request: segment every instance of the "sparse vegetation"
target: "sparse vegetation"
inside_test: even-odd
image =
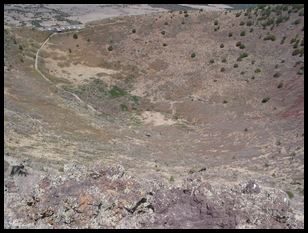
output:
[[[69,53],[73,52],[72,51],[69,47]]]
[[[128,111],[128,109],[127,105],[123,104],[121,104],[120,107],[121,110],[124,111]]]
[[[238,56],[237,61],[242,61],[243,58],[248,57],[248,54],[244,52],[245,53],[241,53],[239,57]]]

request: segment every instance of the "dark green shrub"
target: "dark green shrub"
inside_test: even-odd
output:
[[[260,73],[261,71],[258,67],[255,71],[255,73]]]
[[[242,31],[240,34],[240,36],[245,36],[245,31]]]
[[[287,194],[290,199],[292,199],[294,196],[294,194],[290,191],[286,191]]]
[[[124,90],[116,86],[113,86],[111,90],[110,89],[109,94],[112,96],[110,97],[115,97],[113,98],[123,96],[127,94]]]
[[[243,45],[242,43],[239,47],[240,49],[244,49],[245,47],[244,43]]]
[[[244,52],[245,53],[241,53],[237,60],[238,61],[240,61],[244,58],[248,56],[248,54]]]
[[[197,56],[195,55],[197,54],[193,53],[191,54],[191,58],[193,58]]]
[[[121,104],[120,107],[122,111],[128,111],[128,109],[127,105],[123,104]]]

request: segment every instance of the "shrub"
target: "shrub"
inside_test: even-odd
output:
[[[250,28],[250,32],[249,30],[250,33],[253,32],[253,28]]]
[[[236,47],[239,47],[241,44],[241,42],[237,42],[236,45]]]
[[[136,33],[136,29],[132,29],[132,33]]]
[[[251,63],[252,65],[255,64],[255,60],[252,60]]]
[[[195,55],[197,54],[193,53],[191,54],[191,58],[193,58],[197,56]]]
[[[286,37],[287,36],[284,36],[281,41],[280,44],[284,44]]]
[[[302,49],[296,49],[292,52],[292,56],[296,56],[296,55],[300,54],[300,58],[304,53],[304,48],[300,48]]]
[[[298,19],[296,20],[291,24],[295,25],[298,25],[301,21],[302,20]]]
[[[229,102],[227,100],[223,100],[223,104],[225,104]]]
[[[261,71],[258,67],[255,71],[255,73],[260,73]]]
[[[263,40],[268,40],[275,41],[276,39],[275,35],[271,34],[267,35],[266,38],[265,36]]]
[[[233,68],[234,66],[234,68],[238,68],[238,64],[234,64]]]
[[[294,194],[290,191],[286,191],[287,194],[290,199],[292,199],[294,196]]]
[[[220,48],[224,48],[224,44],[222,44],[221,43]]]
[[[239,47],[240,49],[244,49],[245,47],[244,43],[243,45],[242,43]]]
[[[223,58],[222,61],[224,63],[226,63],[226,58]]]
[[[170,182],[174,182],[175,180],[173,176],[170,176],[169,180]]]
[[[253,76],[250,78],[253,80],[256,78]]]
[[[20,60],[23,64],[24,62],[23,58],[22,57]]]
[[[212,58],[210,61],[210,64],[213,64],[214,62],[214,60]]]
[[[164,35],[165,35],[165,31],[162,31],[161,34]]]
[[[244,52],[245,53],[241,53],[237,60],[238,61],[240,61],[244,58],[248,56],[248,54]]]
[[[121,104],[120,107],[122,111],[128,111],[128,107],[124,104]]]
[[[69,53],[71,53],[72,52],[70,48],[69,49]]]
[[[237,12],[235,16],[238,17],[241,15],[241,12],[238,12],[238,14]]]
[[[111,90],[110,89],[109,94],[113,97],[118,97],[126,95],[126,92],[122,89],[116,86],[113,86]]]
[[[240,36],[245,36],[245,31],[242,31],[240,34]]]
[[[230,37],[232,37],[233,34],[231,32],[227,35]]]
[[[166,46],[168,45],[165,43],[163,43],[164,48]]]
[[[23,49],[22,45],[19,45],[19,49],[22,50],[23,50]]]
[[[241,26],[245,24],[242,20],[239,25]]]
[[[280,82],[277,87],[278,88],[282,88],[283,86],[283,82]]]
[[[220,26],[216,27],[215,26],[214,31],[216,31],[220,29]]]
[[[264,98],[263,98],[261,102],[264,103],[268,102],[270,99],[270,97],[266,97]]]
[[[214,25],[218,25],[218,20],[215,20],[214,23]]]
[[[78,37],[76,33],[74,35],[73,33],[73,38],[76,39],[78,39]]]
[[[240,74],[242,75],[246,73],[244,72],[243,70]]]
[[[286,60],[281,60],[281,63],[284,63],[285,61]]]
[[[108,51],[112,51],[113,49],[114,48],[110,45],[108,48]]]
[[[187,13],[183,16],[185,17],[188,17],[189,15]]]
[[[248,26],[252,26],[252,21],[250,20],[248,21],[247,21],[246,25]]]
[[[168,22],[165,22],[164,25],[168,25]]]
[[[272,76],[275,78],[277,78],[281,76],[282,75],[278,72],[277,72]]]
[[[225,68],[223,66],[220,71],[223,72],[225,71]]]
[[[185,24],[184,20],[183,22],[182,20],[182,24]]]

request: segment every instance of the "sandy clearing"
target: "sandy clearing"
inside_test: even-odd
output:
[[[146,124],[152,124],[155,126],[168,125],[172,125],[176,123],[176,121],[169,119],[167,119],[164,115],[159,112],[149,111],[144,111],[141,115],[140,120],[141,120]]]

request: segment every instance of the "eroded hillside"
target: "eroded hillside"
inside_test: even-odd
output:
[[[91,22],[82,30],[57,33],[40,32],[29,28],[6,27],[4,33],[4,48],[5,76],[4,80],[5,198],[5,228],[12,228],[82,228],[86,227],[119,228],[303,228],[304,164],[304,7],[300,5],[273,5],[239,11],[177,11],[135,16],[126,16]],[[12,166],[23,163],[27,176],[11,175]]]

